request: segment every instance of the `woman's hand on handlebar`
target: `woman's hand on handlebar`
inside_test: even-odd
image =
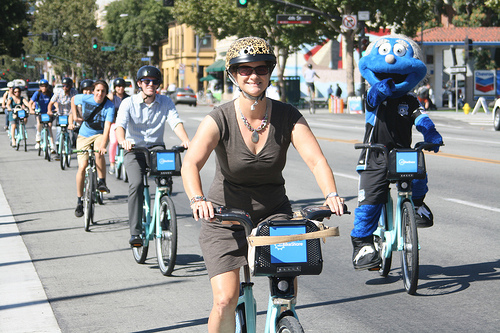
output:
[[[344,210],[344,199],[338,196],[331,196],[333,197],[328,197],[325,202],[324,205],[329,207],[332,212],[339,216],[343,215],[345,213]]]
[[[214,218],[214,209],[212,203],[209,201],[201,200],[203,201],[197,201],[191,204],[191,208],[193,213],[193,216],[197,222],[200,218],[203,219],[209,220],[213,218]]]

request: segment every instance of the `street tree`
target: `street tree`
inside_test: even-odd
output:
[[[120,74],[135,73],[142,64],[140,59],[145,56],[148,50],[154,51],[155,55],[152,62],[158,64],[158,57],[157,52],[158,41],[164,39],[168,34],[168,23],[172,21],[173,17],[169,9],[163,6],[160,2],[153,0],[145,0],[141,1],[133,0],[124,0],[110,3],[106,8],[106,19],[107,23],[103,31],[104,40],[112,45],[116,45],[117,50],[112,56],[115,61],[112,61],[108,70],[115,76]]]
[[[235,1],[219,0],[186,0],[181,3],[176,2],[173,13],[178,22],[187,24],[192,27],[201,35],[211,33],[218,39],[234,36],[240,37],[253,36],[264,38],[273,46],[278,59],[276,68],[282,101],[285,99],[284,71],[289,54],[295,52],[304,44],[322,43],[326,38],[323,23],[323,18],[315,18],[313,24],[301,25],[276,25],[276,14],[283,14],[283,5],[266,0],[250,0],[247,8],[237,8]],[[300,9],[293,9],[293,14],[305,14],[306,12]],[[312,5],[312,1],[302,1],[303,4]],[[329,37],[334,39],[336,36]]]
[[[343,28],[341,19],[334,19],[345,15],[355,15],[360,11],[370,11],[370,19],[366,24],[366,31],[377,31],[381,28],[390,28],[395,32],[401,32],[413,37],[430,9],[430,2],[419,0],[408,0],[403,3],[397,0],[296,0],[288,2],[322,11],[324,15],[315,15],[315,24],[305,26],[282,26],[276,25],[276,14],[282,14],[286,12],[304,13],[308,12],[268,0],[249,0],[247,9],[238,9],[233,1],[221,0],[186,0],[181,3],[176,2],[174,14],[178,21],[192,26],[200,32],[211,33],[218,38],[222,38],[233,35],[241,37],[252,35],[266,38],[277,48],[280,58],[277,69],[279,79],[282,84],[282,75],[288,55],[304,44],[319,43],[327,38],[333,39],[342,34],[346,50],[344,64],[346,71],[347,92],[349,96],[355,95],[354,60],[358,37],[362,32],[360,26],[351,30]]]
[[[23,51],[23,37],[27,35],[29,22],[28,9],[29,2],[21,0],[2,0],[0,3],[0,55],[8,55],[12,57],[20,57]]]

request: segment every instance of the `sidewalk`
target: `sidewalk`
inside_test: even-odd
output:
[[[2,253],[0,260],[0,333],[18,333],[61,332],[40,280],[19,231],[5,196],[1,184],[0,187],[0,253]]]

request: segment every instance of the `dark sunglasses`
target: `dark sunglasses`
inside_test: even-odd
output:
[[[141,83],[142,82],[147,85],[150,85],[152,83],[154,85],[158,85],[162,82],[158,79],[141,79]]]
[[[40,87],[47,87],[47,85],[43,84],[41,84]]]
[[[241,75],[242,76],[249,76],[254,72],[258,75],[266,75],[269,73],[269,69],[267,65],[262,65],[260,66],[255,67],[245,66],[239,66],[237,69],[237,73]]]
[[[67,84],[63,84],[63,87],[72,87],[72,86]]]

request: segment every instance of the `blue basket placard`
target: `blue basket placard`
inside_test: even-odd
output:
[[[158,171],[172,171],[176,170],[176,159],[175,161],[176,156],[175,152],[158,152],[156,155],[157,161],[156,166]]]
[[[418,172],[418,154],[415,150],[411,152],[397,152],[396,162],[397,160],[396,171],[399,173],[414,173]]]
[[[271,263],[303,263],[307,262],[307,240],[302,240],[300,241],[296,241],[285,243],[270,245],[271,259]],[[288,226],[270,227],[270,236],[279,236],[301,234],[306,233],[306,225],[300,225],[298,226]]]
[[[25,118],[26,116],[26,111],[24,110],[21,110],[17,111],[17,114],[19,118]]]
[[[39,115],[41,116],[41,121],[44,122],[49,122],[50,120],[50,116],[47,114],[43,114]]]
[[[60,115],[59,118],[59,124],[62,125],[68,125],[68,116],[66,115]]]

